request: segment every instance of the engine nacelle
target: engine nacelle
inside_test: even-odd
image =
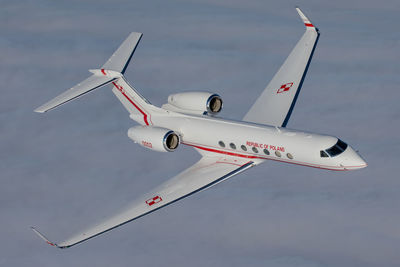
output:
[[[128,129],[128,137],[134,141],[134,142],[139,144],[144,147],[154,150],[162,152],[171,152],[175,150],[178,146],[180,142],[180,138],[178,134],[171,130],[164,128],[148,126],[136,126]]]
[[[207,92],[185,92],[183,93],[173,94],[168,97],[168,104],[172,106],[178,110],[176,111],[182,110],[190,113],[203,114],[206,112],[212,114],[216,114],[221,111],[223,106],[223,102],[221,98],[218,94]]]

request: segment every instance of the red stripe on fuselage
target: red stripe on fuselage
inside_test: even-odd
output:
[[[119,85],[114,82],[112,82],[112,83],[127,99],[139,112],[143,115],[145,124],[148,125],[149,125],[149,123],[147,117],[148,116],[143,110],[139,108],[139,106],[134,103],[132,99],[123,91],[123,87]]]
[[[310,23],[305,23],[305,26],[308,27],[314,27],[314,25]]]
[[[183,144],[195,147],[196,148],[211,152],[223,154],[231,156],[234,156],[246,158],[253,158],[266,159],[266,158],[249,155],[246,155],[235,153],[230,152],[226,151],[209,148],[203,147],[196,145],[189,144],[187,143],[183,143]]]
[[[303,166],[311,167],[321,169],[337,171],[345,171],[348,169],[343,169],[333,168],[329,166],[320,165],[314,164],[308,164],[304,162],[298,162],[282,160],[271,158],[257,156],[251,155],[246,155],[230,152],[217,149],[210,148],[197,145],[190,144],[182,142],[182,144],[194,147],[203,150],[210,152],[216,153],[245,158],[261,159],[266,160],[272,160],[276,161],[281,162]],[[360,167],[358,166],[350,166],[347,168],[354,167]]]

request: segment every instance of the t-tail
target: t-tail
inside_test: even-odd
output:
[[[75,99],[89,92],[109,84],[113,86],[112,91],[122,103],[129,113],[131,118],[143,125],[152,125],[151,114],[161,108],[153,106],[149,101],[139,94],[137,90],[127,82],[124,76],[124,73],[142,36],[142,33],[132,32],[114,53],[100,69],[88,70],[93,73],[93,75],[61,94],[36,109],[35,112],[42,113],[55,108],[67,102]]]

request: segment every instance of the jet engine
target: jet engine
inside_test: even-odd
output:
[[[180,138],[178,134],[171,130],[164,128],[148,126],[136,126],[129,129],[127,134],[130,139],[144,147],[157,151],[164,152],[171,152],[177,149],[180,142]]]
[[[198,114],[203,114],[208,113],[213,115],[218,113],[222,110],[223,104],[222,98],[218,94],[207,92],[185,92],[183,93],[173,94],[168,97],[168,104],[163,105],[163,108],[168,109],[174,111],[187,113]]]

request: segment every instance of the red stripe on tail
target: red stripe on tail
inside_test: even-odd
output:
[[[145,118],[143,118],[146,125],[150,125],[149,124],[147,117],[148,115],[133,102],[123,90],[123,87],[119,85],[114,82],[111,83],[125,96],[125,97],[143,116]]]

